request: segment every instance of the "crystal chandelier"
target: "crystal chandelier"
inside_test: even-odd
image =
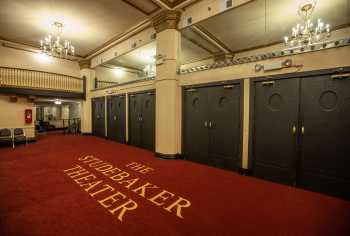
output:
[[[74,46],[68,41],[64,39],[64,43],[62,44],[63,40],[61,40],[61,35],[63,28],[63,24],[59,22],[54,22],[52,25],[53,29],[52,33],[43,39],[45,40],[40,40],[40,48],[41,52],[51,56],[65,58],[68,56],[74,56],[75,50]]]
[[[310,0],[298,6],[298,14],[302,19],[304,23],[298,24],[292,28],[292,32],[291,36],[285,36],[284,39],[286,46],[291,47],[296,47],[311,46],[316,43],[320,43],[330,36],[330,25],[325,23],[320,19],[317,20],[317,24],[313,23],[310,18],[316,6],[317,0]]]

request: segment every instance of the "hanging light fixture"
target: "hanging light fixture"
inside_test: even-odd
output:
[[[309,0],[304,2],[298,6],[298,14],[302,19],[304,23],[298,24],[292,28],[292,34],[289,36],[285,36],[284,39],[286,46],[291,47],[297,47],[310,46],[316,43],[319,43],[323,41],[331,35],[330,29],[330,25],[324,23],[320,18],[315,25],[311,20],[311,16],[315,9],[317,2],[316,0]]]
[[[52,25],[53,29],[51,34],[50,34],[42,40],[40,40],[40,48],[41,52],[51,56],[65,58],[68,56],[74,56],[75,50],[74,46],[68,41],[66,40],[61,40],[61,35],[64,27],[62,23],[58,22],[54,22]]]

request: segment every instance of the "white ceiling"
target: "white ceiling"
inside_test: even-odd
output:
[[[0,38],[11,41],[32,45],[39,45],[39,40],[49,33],[50,25],[55,21],[62,22],[65,26],[62,37],[70,41],[75,45],[77,54],[85,57],[87,54],[113,38],[123,33],[133,26],[148,18],[146,14],[122,0],[100,0],[96,1],[82,0],[0,0]],[[146,11],[150,10],[152,6],[145,3],[150,0],[142,0],[142,2],[138,2],[138,7],[143,7]]]

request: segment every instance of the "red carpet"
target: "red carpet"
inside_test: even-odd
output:
[[[14,150],[6,148],[0,149],[0,235],[154,235],[309,235],[350,235],[350,202],[318,194],[284,186],[185,161],[156,159],[151,152],[89,136],[66,136],[56,134],[43,137],[35,143],[20,146]],[[127,164],[136,162],[146,166],[137,171],[135,167]],[[93,162],[94,157],[99,160]]]

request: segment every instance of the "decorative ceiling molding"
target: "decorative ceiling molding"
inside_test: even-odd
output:
[[[77,63],[79,63],[80,69],[89,69],[91,64],[90,65],[90,60],[81,60]]]
[[[169,29],[178,29],[178,24],[180,19],[181,13],[180,11],[172,10],[164,10],[152,18],[152,22],[153,26],[154,27],[156,32],[158,33],[164,30]]]
[[[159,1],[166,5],[170,8],[174,8],[183,3],[187,1],[190,2],[187,0],[157,0]]]
[[[40,53],[40,49],[37,47],[26,44],[11,41],[0,38],[0,40],[1,46],[17,50],[33,53],[38,54],[36,53]],[[72,61],[77,61],[80,59],[82,59],[82,57],[74,56],[75,57],[65,58],[59,58],[59,59],[67,60]],[[58,58],[58,57],[53,56],[54,58]]]

